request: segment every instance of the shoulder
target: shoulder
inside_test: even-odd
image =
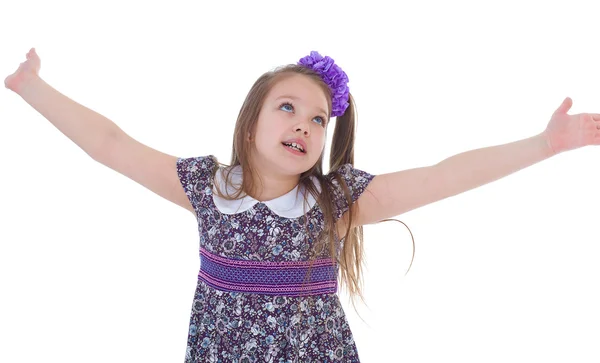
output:
[[[213,155],[207,155],[205,156],[183,157],[177,157],[177,165],[178,171],[194,172],[202,169],[207,170],[212,170],[215,166],[219,164],[215,156]]]
[[[338,192],[342,189],[346,188],[353,194],[359,193],[360,194],[373,179],[376,176],[363,170],[358,169],[348,162],[329,172],[326,177],[334,187],[334,192]]]
[[[217,168],[219,164],[215,156],[211,155],[207,155],[205,156],[183,157],[177,158],[176,169],[177,167],[177,173],[181,183],[185,190],[190,193],[204,188],[210,181],[214,174],[215,168]]]
[[[353,164],[347,163],[332,170],[325,176],[331,186],[332,199],[336,219],[339,219],[350,207],[350,205],[357,201],[364,192],[369,184],[376,176],[363,170],[356,168]]]

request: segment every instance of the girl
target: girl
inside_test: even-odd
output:
[[[361,297],[362,225],[378,222],[491,182],[564,151],[600,143],[600,114],[567,115],[573,101],[567,97],[552,116],[545,130],[533,137],[507,144],[465,152],[431,166],[375,176],[353,167],[355,116],[353,99],[347,88],[348,77],[332,59],[313,52],[298,62],[264,74],[254,84],[241,108],[235,128],[230,165],[220,164],[214,156],[179,158],[161,153],[135,141],[109,120],[62,95],[39,77],[40,60],[33,48],[15,73],[6,78],[5,86],[19,95],[94,159],[119,172],[194,214],[198,220],[201,265],[191,313],[185,362],[359,362],[358,352],[337,294],[338,279],[348,287],[352,297]],[[323,158],[327,130],[332,116],[336,118],[328,173],[324,175]]]

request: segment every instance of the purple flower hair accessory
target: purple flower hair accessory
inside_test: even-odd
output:
[[[348,102],[349,98],[348,78],[345,72],[336,64],[335,64],[333,59],[328,56],[323,57],[316,51],[311,51],[310,55],[302,58],[299,60],[298,64],[311,69],[318,73],[331,90],[332,106],[331,116],[337,117],[343,115],[349,104]]]

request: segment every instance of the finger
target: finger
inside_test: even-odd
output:
[[[592,117],[594,121],[600,121],[600,114],[591,114]]]
[[[555,112],[555,114],[566,114],[571,107],[573,102],[572,103],[572,99],[570,97],[566,97],[562,103]]]

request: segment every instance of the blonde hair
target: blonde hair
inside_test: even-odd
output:
[[[335,244],[335,224],[333,208],[332,182],[323,175],[323,165],[324,151],[318,160],[312,168],[300,175],[299,185],[303,186],[307,192],[304,197],[306,202],[309,193],[315,198],[323,213],[324,219],[323,235],[316,243],[312,251],[315,255],[322,251],[328,241],[330,257],[339,263],[341,274],[341,286],[347,286],[355,310],[354,299],[358,296],[365,303],[362,288],[362,268],[364,251],[362,226],[351,227],[359,206],[352,203],[350,192],[343,179],[337,173],[333,174],[338,183],[342,187],[349,209],[345,236],[338,241],[345,240],[339,260]],[[228,200],[238,199],[254,189],[254,172],[248,156],[253,152],[248,137],[255,129],[262,106],[268,93],[276,83],[290,76],[298,74],[308,77],[318,85],[326,96],[329,111],[332,105],[330,90],[317,73],[303,66],[290,64],[265,73],[259,77],[251,88],[240,110],[235,126],[230,165],[220,164],[226,166],[241,166],[243,174],[241,186],[231,195],[225,195],[216,183],[216,194]],[[337,117],[330,154],[330,170],[334,171],[345,164],[354,164],[354,147],[356,124],[356,113],[353,96],[349,94],[349,105],[344,114]],[[320,194],[310,177],[316,178],[322,187]],[[228,168],[229,172],[224,178],[228,182],[233,168]],[[414,237],[413,239],[413,261],[414,259]],[[310,267],[315,259],[311,259]],[[308,231],[307,223],[304,224]]]

